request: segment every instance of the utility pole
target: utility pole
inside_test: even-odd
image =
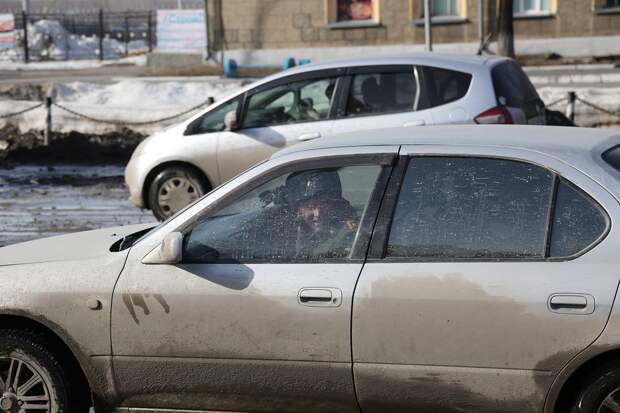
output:
[[[177,0],[177,8],[179,9],[183,9],[183,0]]]
[[[425,47],[427,52],[432,52],[432,34],[431,19],[431,15],[430,0],[424,0],[424,15],[425,37]]]
[[[29,13],[30,9],[30,1],[28,0],[22,0],[22,11]]]
[[[481,51],[484,47],[485,40],[484,31],[484,0],[478,0],[478,23],[479,41],[480,45],[479,48]]]

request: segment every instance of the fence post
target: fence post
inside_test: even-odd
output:
[[[148,13],[148,17],[147,22],[148,30],[147,34],[148,48],[149,52],[153,52],[153,32],[152,34],[153,28],[153,23],[152,19],[153,11],[149,9]]]
[[[46,97],[45,96],[46,116],[46,126],[44,134],[44,146],[48,147],[51,139],[52,127],[52,93],[51,91],[52,89],[51,86]]]
[[[125,45],[125,56],[126,58],[129,54],[129,18],[127,14],[127,12],[125,12],[125,19],[124,17],[125,25],[125,31],[124,35]]]
[[[99,16],[98,20],[99,26],[99,60],[102,61],[104,60],[104,34],[105,36],[104,29],[104,20],[103,9],[99,9]]]
[[[23,41],[24,55],[24,59],[25,63],[29,63],[30,59],[29,53],[28,34],[28,16],[26,12],[27,11],[22,11],[22,17],[24,36]]]
[[[575,109],[576,93],[573,91],[569,91],[567,94],[567,101],[568,101],[565,114],[567,118],[569,118],[574,124],[575,116]]]

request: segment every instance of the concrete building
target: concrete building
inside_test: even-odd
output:
[[[211,26],[210,40],[214,49],[227,49],[230,55],[242,60],[260,60],[260,56],[273,61],[292,53],[303,53],[308,57],[364,53],[367,46],[380,46],[372,49],[393,52],[404,50],[418,51],[424,43],[423,10],[422,0],[208,0]],[[605,55],[617,48],[616,55],[620,55],[620,0],[514,0],[515,32],[519,52],[544,54],[554,52],[564,55]],[[454,50],[475,51],[479,43],[479,0],[432,0],[433,40],[439,50]],[[484,35],[496,33],[498,0],[484,0]],[[349,51],[337,50],[345,46]]]

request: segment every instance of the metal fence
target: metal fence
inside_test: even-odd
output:
[[[103,59],[114,59],[147,52],[152,50],[155,43],[155,20],[153,11],[108,12],[100,10],[91,12],[82,12],[74,14],[58,13],[28,13],[15,14],[15,24],[18,35],[18,46],[25,62],[49,60]]]

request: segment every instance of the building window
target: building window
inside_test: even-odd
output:
[[[620,0],[593,0],[593,10],[595,14],[615,14],[620,13]]]
[[[551,15],[550,0],[514,0],[513,5],[513,14],[517,17],[524,16]]]
[[[350,21],[371,20],[373,17],[373,11],[372,0],[336,0],[337,16],[337,21],[341,22],[344,21]]]
[[[431,2],[431,17],[442,16],[460,16],[459,4],[459,0],[435,0]],[[422,8],[422,17],[423,15],[423,5]]]
[[[430,2],[431,13],[431,17],[433,24],[452,23],[466,22],[466,0],[434,0]],[[423,25],[424,21],[424,0],[411,0],[410,6],[414,25]]]
[[[325,0],[327,20],[328,26],[334,28],[359,27],[376,26],[379,22],[379,0]]]

